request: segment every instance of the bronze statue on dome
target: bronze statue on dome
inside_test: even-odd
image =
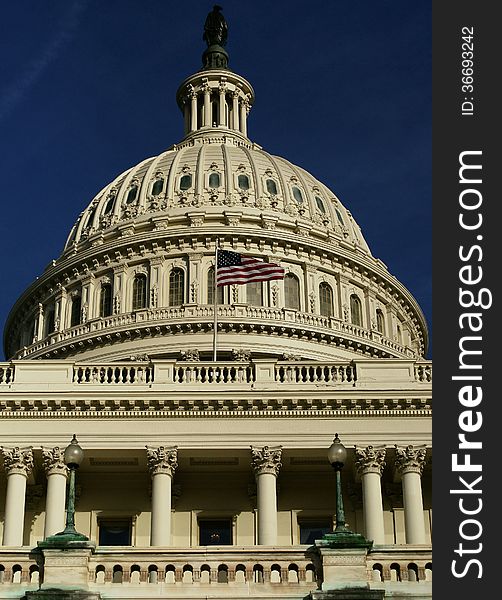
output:
[[[208,46],[218,45],[223,47],[226,45],[228,32],[228,26],[223,15],[221,13],[222,7],[218,5],[214,5],[212,11],[207,16],[204,26],[204,33],[203,38],[206,42]]]

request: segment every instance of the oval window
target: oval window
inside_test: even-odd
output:
[[[184,191],[187,190],[192,187],[192,178],[191,174],[186,174],[181,177],[180,182],[180,189]]]
[[[112,212],[112,211],[114,207],[115,200],[115,196],[114,194],[109,197],[105,206],[104,213],[102,214],[106,215]]]
[[[302,202],[303,204],[303,197],[301,191],[298,187],[293,187],[292,190],[293,196],[296,201],[301,204]]]
[[[219,188],[220,186],[220,174],[214,172],[209,175],[209,187],[214,189],[215,188]]]
[[[267,179],[266,182],[266,187],[268,192],[273,195],[277,195],[277,188],[276,183],[275,181],[271,179]]]
[[[249,180],[248,176],[244,174],[240,174],[238,177],[238,185],[241,190],[248,190],[250,186]]]
[[[152,187],[152,195],[155,196],[159,195],[162,191],[164,182],[164,179],[159,179],[154,182],[154,183]]]
[[[339,210],[335,208],[335,209],[337,216],[338,220],[342,226],[345,226],[345,224],[342,216]]]

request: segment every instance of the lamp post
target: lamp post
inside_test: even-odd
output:
[[[69,470],[69,477],[66,513],[65,529],[61,532],[55,534],[46,538],[42,542],[38,542],[38,546],[42,548],[89,547],[94,546],[93,542],[89,542],[89,538],[75,530],[75,486],[76,472],[83,460],[84,456],[84,452],[79,445],[75,433],[70,443],[66,448],[64,452],[64,461]]]
[[[346,526],[341,485],[341,471],[345,463],[347,456],[347,451],[345,447],[341,442],[337,432],[333,441],[333,442],[328,450],[328,460],[335,471],[336,481],[336,494],[335,498],[336,502],[336,525],[334,533],[340,533],[349,531]]]
[[[69,469],[68,499],[67,502],[65,530],[61,533],[64,535],[79,535],[75,528],[75,481],[76,471],[82,462],[84,457],[84,452],[78,443],[75,433],[70,443],[66,448],[64,452],[64,461]]]
[[[333,441],[328,450],[328,459],[335,472],[336,478],[336,526],[333,532],[326,534],[323,538],[321,545],[333,548],[370,548],[373,542],[368,540],[360,534],[353,532],[346,526],[341,483],[341,473],[347,458],[347,450],[340,440],[337,432]]]

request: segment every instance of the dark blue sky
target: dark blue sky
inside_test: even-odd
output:
[[[171,2],[164,0],[19,0],[3,4],[0,31],[0,178],[2,193],[1,245],[3,258],[0,280],[0,327],[17,297],[60,253],[72,224],[94,195],[115,176],[146,157],[156,155],[182,138],[182,117],[174,99],[179,82],[201,67],[203,22],[213,3],[194,0]],[[223,1],[223,12],[229,24],[228,50],[231,68],[248,79],[256,91],[256,102],[249,118],[248,136],[269,151],[303,167],[333,190],[359,223],[375,257],[379,257],[418,300],[431,328],[431,7],[429,1],[409,2],[398,0],[242,2]]]

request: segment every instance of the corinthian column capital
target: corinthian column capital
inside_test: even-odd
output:
[[[167,448],[163,446],[158,447],[146,446],[148,467],[152,476],[158,474],[167,474],[172,477],[178,465],[177,458],[177,446]]]
[[[68,468],[64,461],[64,450],[57,446],[52,448],[42,448],[43,456],[43,465],[47,477],[54,474],[60,474],[66,477],[68,473]]]
[[[15,447],[10,449],[2,447],[1,450],[3,458],[4,466],[8,476],[12,474],[20,474],[28,477],[33,468],[33,456],[32,447],[27,447],[23,448]]]
[[[376,473],[381,476],[386,463],[385,464],[386,446],[374,446],[370,445],[365,448],[355,446],[355,457],[356,459],[355,464],[358,474],[362,476],[369,473]]]
[[[415,446],[411,445],[405,446],[400,446],[396,445],[396,454],[395,465],[397,469],[401,474],[414,473],[422,474],[426,458],[426,446]]]
[[[256,476],[266,473],[276,476],[278,475],[281,465],[282,446],[270,448],[267,445],[261,448],[253,446],[251,446],[252,466]]]

